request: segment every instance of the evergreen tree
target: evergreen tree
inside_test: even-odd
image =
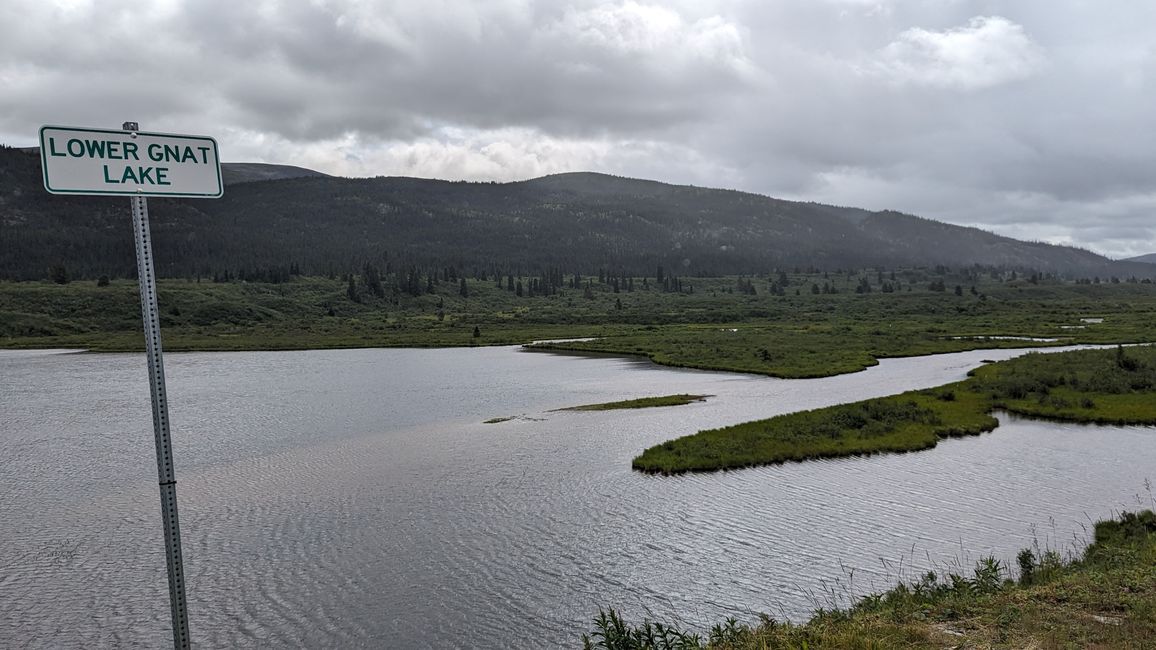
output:
[[[69,283],[71,279],[65,266],[61,265],[56,265],[50,268],[49,276],[52,282],[63,285]]]
[[[362,281],[368,291],[373,295],[379,298],[384,297],[385,293],[381,280],[379,270],[372,264],[367,262],[363,267]]]

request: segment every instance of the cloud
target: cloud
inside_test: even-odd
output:
[[[882,49],[874,61],[865,68],[866,73],[877,74],[897,84],[912,84],[964,90],[983,89],[1031,77],[1044,66],[1045,58],[1042,48],[1030,39],[1023,27],[999,16],[989,17],[980,16],[971,19],[966,26],[937,31],[914,27],[902,32],[896,40]]]
[[[326,140],[350,131],[384,137],[421,138],[445,125],[490,129],[514,126],[532,127],[557,135],[620,133],[629,137],[703,120],[720,104],[742,95],[750,81],[742,29],[716,14],[688,15],[663,6],[633,2],[551,5],[509,0],[464,5],[441,1],[398,0],[387,5],[356,0],[239,3],[225,0],[160,4],[141,10],[125,0],[62,9],[42,2],[16,0],[0,10],[0,75],[7,83],[0,128],[56,115],[63,119],[117,123],[131,112],[146,124],[161,123],[181,112],[180,103],[205,120],[272,132],[293,140]]]
[[[1081,0],[776,0],[490,0],[473,4],[440,0],[260,0],[160,0],[143,4],[128,0],[7,0],[0,4],[0,142],[30,146],[41,123],[110,126],[137,119],[148,130],[215,135],[226,159],[298,164],[345,175],[412,175],[479,180],[514,180],[558,171],[591,170],[879,209],[890,208],[1030,238],[1069,241],[1110,253],[1156,251],[1156,235],[1146,224],[1156,210],[1156,151],[1147,135],[1156,131],[1156,54],[1149,27],[1156,23],[1156,3],[1132,3],[1109,12]]]
[[[853,8],[862,14],[870,17],[890,15],[894,8],[894,4],[895,0],[822,0],[841,8],[840,17],[846,17],[850,15]]]
[[[692,148],[655,140],[638,139],[622,140],[559,138],[544,135],[532,129],[508,128],[492,131],[445,127],[430,135],[411,140],[382,140],[351,134],[316,142],[301,144],[257,131],[229,130],[220,135],[233,144],[234,159],[255,160],[283,160],[280,153],[290,148],[296,152],[293,163],[343,176],[389,176],[398,175],[484,181],[517,181],[555,173],[594,170],[635,177],[661,177],[671,182],[704,186],[716,184],[719,177],[733,176],[736,172],[704,157]]]
[[[544,29],[542,36],[567,42],[591,54],[600,52],[615,57],[643,56],[671,70],[702,64],[740,70],[744,59],[742,38],[737,28],[716,15],[690,22],[684,19],[678,12],[658,5],[647,5],[628,1],[620,4],[608,3],[581,10],[568,8],[562,17]]]

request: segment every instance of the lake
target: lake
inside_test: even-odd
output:
[[[882,588],[931,566],[968,568],[981,554],[1008,560],[1034,541],[1063,551],[1082,546],[1091,535],[1091,522],[1125,508],[1154,507],[1146,482],[1156,474],[1156,429],[1039,423],[1002,416],[999,430],[979,437],[948,440],[926,452],[811,462],[711,474],[659,478],[630,471],[630,459],[647,446],[703,429],[959,380],[985,359],[1008,359],[1018,351],[994,350],[885,361],[864,372],[823,379],[790,380],[665,368],[634,359],[530,352],[507,347],[166,354],[192,634],[199,647],[575,647],[601,605],[621,608],[632,620],[647,615],[702,628],[731,615],[754,621],[757,612],[797,620],[847,594]],[[67,354],[56,351],[0,351],[0,647],[166,647],[171,638],[147,379],[143,355]],[[553,412],[560,407],[672,393],[710,394],[706,402],[668,408],[601,412]]]

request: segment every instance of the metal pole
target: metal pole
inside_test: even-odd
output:
[[[190,648],[188,619],[177,504],[175,475],[172,456],[167,398],[165,384],[159,316],[151,239],[146,197],[131,197],[131,201],[135,236],[139,286],[150,382],[162,516],[164,529],[174,646],[178,650]],[[125,131],[137,131],[137,123],[126,122],[123,127]]]

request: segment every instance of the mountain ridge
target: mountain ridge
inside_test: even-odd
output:
[[[387,268],[453,266],[482,273],[530,273],[552,268],[594,274],[600,269],[651,275],[659,265],[678,275],[754,274],[795,267],[835,270],[880,267],[977,265],[1024,269],[1075,277],[1153,277],[1154,265],[1113,261],[1082,249],[1019,241],[970,227],[957,226],[894,211],[877,211],[784,200],[741,191],[679,185],[592,172],[568,172],[508,183],[451,181],[405,177],[346,178],[318,175],[293,176],[232,183],[221,200],[150,200],[160,274],[175,276],[210,275],[247,268],[292,267],[309,274],[357,273],[367,261]],[[50,266],[68,263],[82,278],[95,274],[132,275],[132,242],[126,219],[127,202],[106,197],[51,197],[40,186],[39,157],[0,148],[0,276],[4,279],[42,278]],[[257,162],[258,171],[280,173]]]
[[[1156,253],[1151,253],[1128,258],[1119,261],[1129,262],[1133,262],[1149,264],[1156,264]]]

